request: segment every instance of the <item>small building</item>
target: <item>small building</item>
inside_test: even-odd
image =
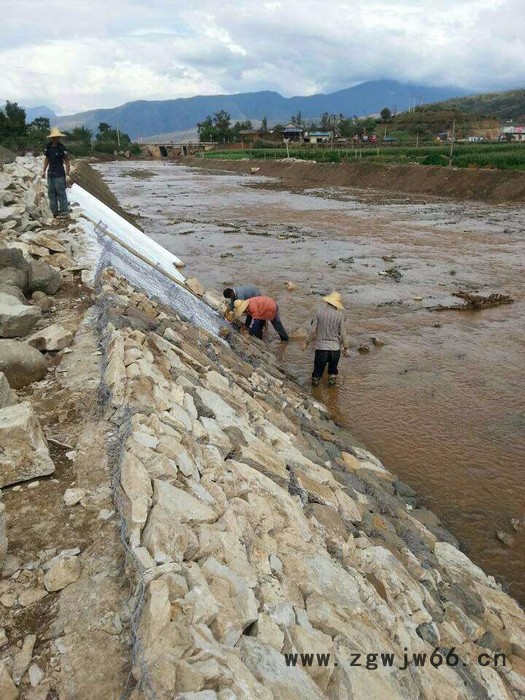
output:
[[[504,141],[512,141],[525,142],[525,124],[506,124],[501,126],[499,135],[497,140]]]
[[[286,140],[296,142],[301,142],[303,139],[304,129],[296,124],[291,123],[286,125],[282,132],[283,140]]]
[[[319,143],[325,143],[329,142],[332,137],[331,132],[326,132],[317,131],[305,133],[304,138],[305,142],[314,144]]]

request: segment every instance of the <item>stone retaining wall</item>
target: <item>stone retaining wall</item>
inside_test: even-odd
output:
[[[239,698],[513,698],[524,692],[525,617],[519,605],[454,546],[452,537],[431,520],[428,528],[412,515],[413,494],[371,454],[352,445],[347,435],[330,420],[324,409],[283,377],[260,343],[232,339],[233,351],[211,336],[135,295],[137,304],[148,304],[158,329],[145,331],[119,327],[110,316],[106,328],[107,365],[103,379],[110,393],[111,418],[121,438],[120,485],[130,558],[129,574],[135,582],[138,605],[134,698],[198,698],[203,700]],[[430,656],[439,647],[434,663],[453,649],[461,661],[457,665],[402,669],[404,652]],[[98,301],[107,309],[130,291],[125,280],[107,270]],[[393,653],[396,660],[393,668],[370,670],[354,666],[356,655]],[[285,653],[330,654],[327,666],[287,667]],[[496,669],[477,665],[480,653],[492,659],[496,651],[506,654],[506,665]]]

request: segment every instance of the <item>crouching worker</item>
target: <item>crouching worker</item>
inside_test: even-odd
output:
[[[310,333],[302,348],[304,352],[312,340],[316,339],[314,366],[312,377],[312,384],[317,387],[324,372],[326,365],[328,365],[328,386],[335,386],[338,372],[338,365],[342,348],[345,356],[348,356],[348,340],[345,328],[345,319],[342,311],[344,307],[339,292],[332,292],[329,296],[323,297],[324,305],[318,309],[312,322]]]
[[[246,300],[251,298],[260,296],[261,293],[257,287],[253,285],[239,285],[239,286],[224,289],[223,294],[224,298],[229,299],[228,312],[234,312],[234,303],[238,300]],[[252,317],[247,313],[245,324],[248,329],[252,322]],[[230,320],[229,313],[225,316]]]
[[[262,333],[265,322],[270,321],[280,337],[282,341],[288,341],[289,337],[280,319],[278,306],[274,300],[265,296],[257,296],[246,300],[236,300],[234,303],[235,316],[239,317],[246,313],[252,320],[249,330],[250,334],[262,340]]]

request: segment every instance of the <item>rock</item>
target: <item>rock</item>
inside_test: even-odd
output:
[[[31,661],[33,650],[36,640],[36,635],[32,634],[25,637],[22,648],[14,657],[13,670],[13,680],[16,685],[20,685],[23,677]]]
[[[69,488],[64,492],[63,500],[66,506],[72,506],[80,502],[84,497],[86,493],[85,489],[79,488]]]
[[[380,339],[376,337],[371,337],[370,339],[373,345],[377,347],[383,347],[385,343]]]
[[[7,636],[4,628],[0,628],[0,649],[2,649],[8,642],[8,638]]]
[[[308,674],[299,667],[287,666],[283,655],[274,649],[263,644],[255,638],[243,636],[240,640],[238,646],[242,660],[261,684],[272,692],[274,697],[280,700],[321,700],[326,697]]]
[[[38,331],[25,340],[26,343],[40,351],[49,352],[54,352],[62,350],[70,345],[73,340],[73,333],[65,329],[59,324],[54,324],[46,328]]]
[[[362,353],[360,354],[365,354],[370,352],[370,350],[369,346],[365,344],[361,344],[358,348],[358,352]]]
[[[32,687],[38,686],[40,682],[44,679],[45,675],[44,673],[37,664],[32,664],[29,668],[28,672],[30,681]]]
[[[28,288],[28,274],[26,271],[10,267],[0,268],[0,284],[4,286],[15,286],[23,292],[26,292]]]
[[[12,248],[0,248],[0,269],[9,268],[16,269],[28,272],[30,265],[24,257],[22,251],[14,247]]]
[[[205,291],[204,287],[197,278],[186,278],[184,283],[187,288],[196,295],[201,297],[204,295]]]
[[[17,700],[19,696],[19,693],[10,675],[5,661],[1,661],[0,664],[0,697],[3,700]]]
[[[6,525],[5,506],[0,500],[0,570],[1,572],[7,552],[8,546],[8,541],[6,533]]]
[[[154,479],[153,506],[142,536],[142,542],[155,560],[159,563],[174,561],[180,561],[194,554],[198,548],[198,541],[196,536],[185,523],[201,522],[208,523],[214,522],[217,518],[214,510],[195,497],[177,488],[166,482]]]
[[[288,282],[285,282],[285,286],[288,291],[294,291],[298,288],[296,284],[290,281],[286,281]]]
[[[58,253],[65,253],[66,249],[62,244],[57,242],[53,237],[48,235],[44,232],[31,232],[22,234],[19,238],[22,242],[33,244],[47,249],[50,251]]]
[[[59,555],[46,573],[44,577],[44,586],[50,592],[58,591],[73,583],[79,578],[81,571],[81,565],[77,556],[69,557],[64,557]]]
[[[18,598],[18,603],[23,607],[27,607],[32,604],[39,601],[47,595],[47,591],[42,589],[37,589],[31,588],[27,589],[20,594]]]
[[[4,294],[8,296],[14,297],[16,299],[22,304],[27,304],[26,298],[21,290],[18,286],[14,286],[9,284],[0,284],[0,295]]]
[[[510,534],[501,530],[496,530],[496,536],[498,540],[507,546],[512,546],[514,542],[514,537]]]
[[[0,452],[0,487],[51,474],[55,471],[55,466],[50,457],[48,447],[38,419],[30,403],[26,401],[11,407],[0,409],[0,444],[3,448]]]
[[[23,337],[30,333],[41,316],[41,309],[21,303],[16,298],[0,292],[0,337],[6,338]]]
[[[18,400],[11,388],[4,373],[0,371],[0,409],[17,404]]]
[[[41,261],[31,261],[28,276],[28,288],[30,292],[38,291],[42,291],[48,294],[55,294],[61,285],[62,278],[60,272],[45,262]]]
[[[0,339],[0,371],[4,373],[10,385],[14,389],[24,388],[27,385],[44,378],[47,372],[47,362],[40,352],[24,343],[13,340],[4,340]]]

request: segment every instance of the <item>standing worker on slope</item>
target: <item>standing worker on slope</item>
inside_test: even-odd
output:
[[[65,147],[59,139],[65,135],[60,132],[58,128],[53,127],[49,135],[50,142],[46,145],[44,167],[42,177],[45,178],[47,173],[48,195],[50,207],[54,217],[65,216],[72,211],[69,209],[66,192],[66,176],[69,177],[70,171],[70,162],[69,155]]]
[[[311,330],[307,339],[303,344],[302,348],[304,352],[312,340],[316,339],[316,347],[312,380],[314,386],[318,385],[326,367],[328,364],[328,386],[335,386],[338,372],[338,365],[342,347],[344,355],[348,357],[348,340],[345,328],[345,319],[342,311],[344,307],[339,292],[334,292],[323,298],[325,305],[319,308],[311,324]]]

